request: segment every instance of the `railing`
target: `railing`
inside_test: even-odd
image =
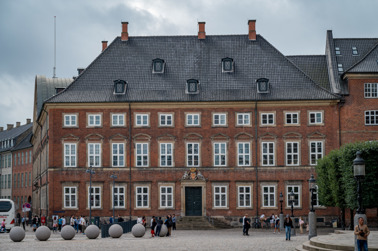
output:
[[[126,233],[131,232],[132,227],[138,222],[136,220],[132,220],[132,221],[121,222],[115,223],[113,224],[119,224],[123,229],[123,233]],[[101,224],[101,238],[105,238],[110,237],[109,232],[109,228],[113,225],[111,224]]]

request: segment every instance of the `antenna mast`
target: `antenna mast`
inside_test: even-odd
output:
[[[56,78],[56,16],[54,16],[54,61],[53,74],[53,78]]]

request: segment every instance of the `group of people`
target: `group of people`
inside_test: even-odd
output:
[[[78,234],[79,230],[81,233],[84,233],[87,223],[84,216],[76,217],[73,215],[72,214],[69,221],[69,225],[70,225],[75,229]],[[57,232],[57,231],[61,232],[62,229],[67,223],[65,216],[64,215],[62,216],[53,216],[53,232]]]
[[[159,237],[160,235],[161,229],[163,224],[166,225],[166,226],[168,230],[166,236],[171,236],[172,232],[172,229],[176,231],[176,218],[175,214],[171,215],[169,215],[171,214],[167,215],[164,221],[163,221],[162,217],[158,217],[152,216],[150,224],[151,232],[151,237]],[[146,219],[144,215],[142,218],[138,217],[137,222],[137,223],[141,224],[145,227],[147,226]]]

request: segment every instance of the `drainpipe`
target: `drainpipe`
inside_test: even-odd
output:
[[[132,207],[131,203],[132,201],[131,197],[132,193],[132,187],[131,180],[132,182],[131,169],[131,161],[132,143],[132,120],[131,109],[131,105],[129,102],[129,213],[130,211],[129,219],[131,222],[132,217],[131,213]]]
[[[41,169],[42,147],[42,126],[38,120],[37,121],[38,126],[39,124],[40,130],[40,146],[39,153],[40,151],[39,162],[39,179],[40,183],[38,189],[40,190],[39,193],[39,204],[40,208],[39,209],[40,213],[39,214],[41,219],[42,210],[41,207],[41,188],[42,182]]]
[[[46,150],[45,158],[46,164],[46,178],[45,182],[46,192],[46,222],[47,224],[48,212],[48,208],[49,210],[48,203],[48,151]],[[46,130],[46,140],[48,140],[48,128],[50,127],[47,127]],[[46,114],[46,119],[48,119],[48,113],[45,109],[44,107],[43,110]]]
[[[258,181],[258,150],[257,152],[258,146],[258,114],[257,105],[257,101],[255,101],[254,113],[255,115],[255,172],[256,178],[255,176],[256,182],[256,204],[256,217],[260,216],[259,215],[258,211],[259,205],[259,195],[258,190],[259,192],[258,186],[259,182]]]

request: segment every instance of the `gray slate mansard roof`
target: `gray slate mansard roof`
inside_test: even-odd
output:
[[[12,151],[23,150],[21,149],[29,148],[33,146],[30,141],[33,134],[31,131],[21,142],[12,149]]]
[[[29,124],[21,125],[21,126],[0,132],[0,141],[10,139],[15,139],[27,130],[31,128],[33,124],[31,123]],[[13,150],[14,147],[17,147],[15,146],[11,147],[3,148],[0,148],[0,152],[4,152],[6,151]]]
[[[58,103],[81,102],[85,103],[100,102],[191,102],[234,101],[307,100],[336,100],[340,98],[317,84],[262,37],[258,35],[256,41],[249,41],[247,35],[219,35],[215,36],[206,36],[206,40],[199,40],[197,36],[189,36],[129,37],[129,41],[123,41],[118,37],[95,59],[77,79],[61,93],[49,99],[46,103]],[[196,79],[200,81],[199,94],[192,95],[185,94],[185,87],[187,79]],[[113,95],[113,80],[121,79],[128,82],[126,95]],[[166,65],[164,74],[152,74],[152,60],[156,58],[164,59]],[[260,78],[267,78],[270,82],[270,93],[266,94],[257,93],[256,82]],[[234,73],[222,73],[221,64],[221,58],[231,57],[234,61]]]

